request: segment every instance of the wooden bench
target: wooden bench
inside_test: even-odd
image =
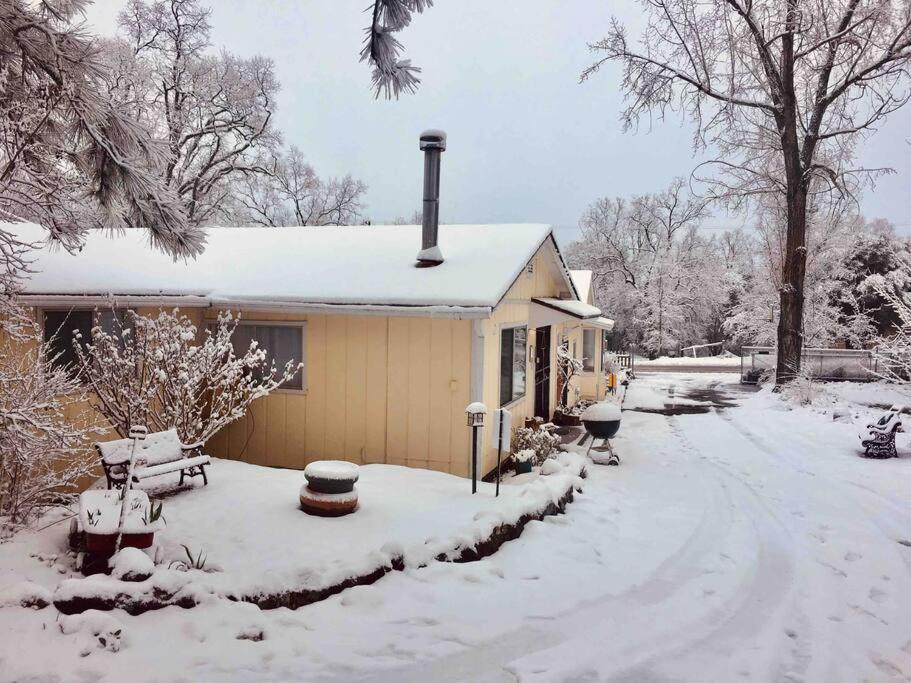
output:
[[[875,423],[867,425],[868,433],[862,437],[861,443],[865,450],[864,457],[877,458],[888,458],[897,457],[896,442],[896,436],[897,432],[903,431],[901,416],[905,406],[895,405]]]
[[[182,444],[175,429],[147,435],[146,439],[138,441],[134,471],[134,481],[180,471],[180,486],[186,477],[201,476],[207,486],[207,476],[204,468],[210,464],[210,456],[201,453],[202,444],[186,445]],[[109,488],[122,486],[125,482],[134,440],[126,438],[105,442],[94,443],[99,454]]]

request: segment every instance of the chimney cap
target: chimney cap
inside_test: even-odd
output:
[[[420,138],[420,150],[433,149],[438,149],[442,151],[446,149],[446,134],[444,131],[435,129],[430,129],[421,133]]]

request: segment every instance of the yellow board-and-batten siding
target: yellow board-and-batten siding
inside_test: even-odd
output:
[[[254,403],[248,415],[225,429],[208,442],[210,454],[268,466],[300,468],[317,459],[346,459],[360,464],[384,463],[427,468],[466,475],[468,438],[464,424],[464,408],[468,401],[471,321],[445,318],[356,315],[299,315],[270,312],[241,311],[242,320],[305,324],[304,391],[281,390]],[[210,309],[205,316],[214,319],[218,313]]]

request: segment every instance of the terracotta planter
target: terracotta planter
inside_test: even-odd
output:
[[[308,514],[317,516],[330,517],[337,517],[349,514],[356,510],[358,503],[358,497],[356,489],[346,492],[330,493],[315,491],[309,484],[302,487],[299,494],[299,500],[301,509]]]
[[[113,555],[116,541],[116,534],[95,534],[88,530],[85,534],[85,549],[88,554],[104,557],[109,557]],[[154,531],[139,533],[124,533],[122,536],[121,547],[132,547],[140,549],[151,547],[154,541]]]

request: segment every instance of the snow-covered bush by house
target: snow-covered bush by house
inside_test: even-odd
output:
[[[109,334],[99,327],[93,329],[91,342],[85,345],[77,338],[74,342],[80,371],[94,395],[92,401],[123,438],[127,436],[131,425],[142,424],[156,432],[175,428],[184,444],[204,443],[219,430],[243,416],[253,401],[267,395],[291,379],[302,364],[291,360],[280,370],[254,340],[243,355],[235,354],[231,339],[238,322],[229,312],[221,313],[212,329],[206,329],[201,340],[193,323],[176,309],[171,312],[162,311],[156,316],[143,316],[127,310],[126,321]]]
[[[521,463],[534,462],[537,457],[537,455],[533,449],[528,448],[518,451],[514,453],[513,458],[517,463]]]
[[[0,537],[4,529],[26,524],[44,507],[73,499],[78,483],[93,471],[96,461],[86,442],[93,429],[88,411],[79,409],[85,394],[76,380],[64,370],[55,366],[46,346],[40,339],[34,326],[22,325],[5,335],[7,339],[0,349]]]
[[[580,389],[571,382],[583,369],[583,362],[573,357],[570,352],[568,339],[565,338],[560,341],[556,351],[560,385],[558,410],[565,410],[568,408],[570,391],[574,391],[577,396]]]
[[[550,432],[542,429],[537,430],[529,427],[519,427],[514,430],[512,438],[512,448],[513,458],[517,461],[525,462],[527,460],[519,460],[519,454],[525,451],[531,451],[534,455],[532,460],[533,464],[540,464],[557,449],[560,439]]]

